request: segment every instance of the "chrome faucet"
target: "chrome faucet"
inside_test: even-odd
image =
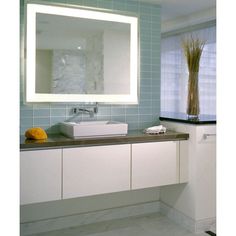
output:
[[[96,106],[92,108],[94,109],[79,108],[72,108],[72,113],[75,114],[84,113],[88,113],[91,119],[92,118],[95,116],[93,115],[98,113],[98,104],[96,101]]]

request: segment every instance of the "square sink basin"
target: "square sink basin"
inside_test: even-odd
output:
[[[128,124],[119,122],[111,121],[84,121],[80,122],[62,122],[60,125],[60,129],[61,133],[71,138],[84,138],[103,137],[123,136],[127,135],[128,129]]]

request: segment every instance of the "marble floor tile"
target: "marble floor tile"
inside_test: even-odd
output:
[[[172,221],[165,216],[160,213],[156,213],[142,216],[125,218],[117,220],[113,220],[94,224],[86,225],[48,232],[44,233],[33,234],[30,236],[210,236],[204,233],[200,234],[193,234],[188,230]]]

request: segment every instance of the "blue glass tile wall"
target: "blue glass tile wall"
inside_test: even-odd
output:
[[[113,105],[99,104],[99,112],[95,115],[93,119],[98,120],[114,120],[128,123],[129,130],[140,130],[155,124],[158,124],[160,111],[160,47],[161,21],[161,10],[160,6],[140,2],[139,0],[54,0],[43,0],[46,2],[54,2],[70,4],[76,4],[84,6],[89,6],[108,9],[124,11],[134,13],[139,16],[140,44],[140,88],[139,105]],[[23,71],[21,75],[20,124],[20,131],[22,135],[29,127],[35,127],[39,126],[43,128],[49,133],[58,133],[58,123],[66,120],[72,116],[71,109],[76,106],[83,107],[88,107],[94,104],[71,104],[67,103],[61,104],[54,103],[48,104],[35,104],[25,105],[23,99]],[[21,30],[23,30],[24,16],[24,1],[22,0],[21,3]],[[92,118],[85,114],[81,116],[81,120],[88,120]]]

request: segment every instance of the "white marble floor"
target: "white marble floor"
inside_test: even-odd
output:
[[[165,216],[159,213],[154,214],[146,215],[145,216],[133,217],[99,223],[64,229],[45,233],[41,233],[30,235],[33,236],[93,236],[210,236],[204,233],[200,234],[193,234],[188,230],[173,222]]]

